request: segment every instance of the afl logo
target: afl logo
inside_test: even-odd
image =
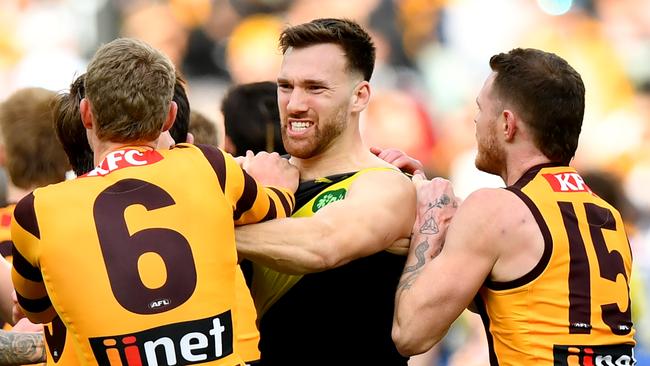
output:
[[[171,301],[168,299],[159,299],[161,300],[156,300],[149,303],[149,308],[151,309],[155,309],[167,306],[171,304]]]

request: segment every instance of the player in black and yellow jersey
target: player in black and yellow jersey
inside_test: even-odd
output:
[[[431,261],[432,238],[425,230],[415,231],[400,289],[397,294],[393,336],[403,355],[424,352],[440,339],[462,310],[472,302],[482,317],[486,329],[491,365],[634,365],[634,329],[632,324],[629,285],[632,261],[630,248],[619,211],[592,192],[576,170],[569,165],[577,147],[584,111],[584,86],[580,75],[564,60],[556,55],[533,49],[516,49],[491,57],[490,64],[492,70],[477,98],[478,110],[475,119],[478,150],[476,165],[480,170],[501,176],[507,189],[482,189],[470,194],[451,221],[442,252]],[[423,228],[432,227],[453,195],[448,183],[438,180],[430,183],[419,182],[418,205]]]
[[[36,190],[16,205],[12,233],[15,243],[13,276],[20,306],[32,321],[48,321],[57,313],[75,340],[75,349],[82,364],[122,365],[187,364],[235,365],[242,363],[233,335],[232,309],[234,305],[237,256],[234,245],[234,225],[253,222],[284,215],[292,210],[297,171],[279,157],[267,154],[256,157],[246,174],[230,156],[215,148],[182,144],[170,150],[154,150],[160,133],[169,129],[177,111],[172,95],[175,76],[173,67],[167,58],[144,43],[128,39],[118,39],[100,48],[89,65],[85,80],[86,97],[80,103],[81,116],[94,152],[96,167],[89,173],[74,180]],[[60,214],[61,204],[66,206],[65,215]],[[253,177],[268,185],[264,188]]]
[[[252,290],[260,319],[262,365],[407,365],[407,359],[399,355],[390,337],[395,291],[405,257],[389,251],[397,240],[409,237],[415,215],[415,191],[409,179],[396,168],[373,155],[363,144],[359,131],[359,116],[371,98],[369,81],[374,67],[374,47],[370,37],[357,23],[336,19],[318,19],[284,30],[280,42],[284,55],[278,79],[278,97],[283,143],[292,163],[299,167],[302,181],[296,196],[299,208],[294,217],[237,228],[237,245],[241,255],[254,261]]]

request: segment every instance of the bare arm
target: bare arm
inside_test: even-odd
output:
[[[438,256],[434,258],[430,255],[421,255],[418,260],[418,252],[430,253],[430,242],[425,239],[418,239],[419,234],[414,232],[414,241],[409,253],[405,270],[396,295],[396,304],[393,325],[393,339],[400,353],[407,355],[422,353],[429,349],[445,335],[449,327],[473,299],[481,285],[489,275],[498,253],[492,241],[496,211],[494,203],[499,190],[480,190],[471,195],[459,208],[449,227],[444,246]]]
[[[44,337],[42,333],[29,333],[0,330],[0,366],[20,365],[38,363],[46,361],[46,356],[44,342]]]
[[[367,172],[359,177],[352,185],[345,199],[330,204],[320,210],[312,217],[283,219],[237,228],[236,233],[237,244],[240,255],[279,271],[290,273],[309,273],[336,267],[355,259],[373,254],[389,247],[396,240],[408,237],[414,220],[415,194],[413,186],[405,176],[393,170]]]
[[[435,178],[430,181],[424,179],[422,175],[416,175],[412,179],[417,191],[417,214],[411,238],[411,243],[408,248],[410,253],[399,284],[398,291],[410,287],[421,271],[425,264],[437,256],[443,247],[448,226],[457,208],[457,201],[449,181],[439,178]]]

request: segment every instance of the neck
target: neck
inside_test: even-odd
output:
[[[16,186],[8,179],[7,184],[7,204],[15,204],[35,189],[37,187],[33,187],[28,189],[23,189]]]
[[[501,176],[507,187],[515,183],[531,168],[538,165],[552,162],[545,155],[538,151],[537,151],[526,154],[520,154],[514,157],[507,159],[506,168],[502,173]]]
[[[301,180],[310,180],[331,175],[354,171],[373,166],[378,166],[382,165],[372,153],[364,146],[362,141],[358,132],[346,136],[342,135],[323,152],[315,156],[309,158],[303,159],[295,157],[291,157],[290,162],[296,166],[300,172]]]
[[[102,141],[97,143],[94,147],[94,165],[96,166],[100,164],[106,157],[110,152],[114,151],[126,146],[147,148],[152,150],[156,148],[157,144],[157,140],[155,141],[144,141],[124,142],[116,143],[118,142]]]

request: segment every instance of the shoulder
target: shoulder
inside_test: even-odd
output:
[[[482,232],[486,237],[492,234],[499,235],[506,227],[510,227],[518,221],[520,215],[529,213],[524,202],[512,192],[502,188],[484,188],[475,191],[466,198],[459,207],[452,223],[453,226],[461,227],[465,230],[472,228]]]
[[[481,188],[471,193],[463,202],[461,207],[472,208],[476,208],[480,206],[490,211],[492,210],[499,211],[506,211],[514,206],[516,206],[522,201],[512,192],[503,188]]]
[[[389,167],[382,167],[370,168],[359,171],[355,180],[351,186],[351,189],[358,190],[377,189],[387,193],[400,193],[415,192],[415,189],[409,177],[396,168],[391,166]]]

